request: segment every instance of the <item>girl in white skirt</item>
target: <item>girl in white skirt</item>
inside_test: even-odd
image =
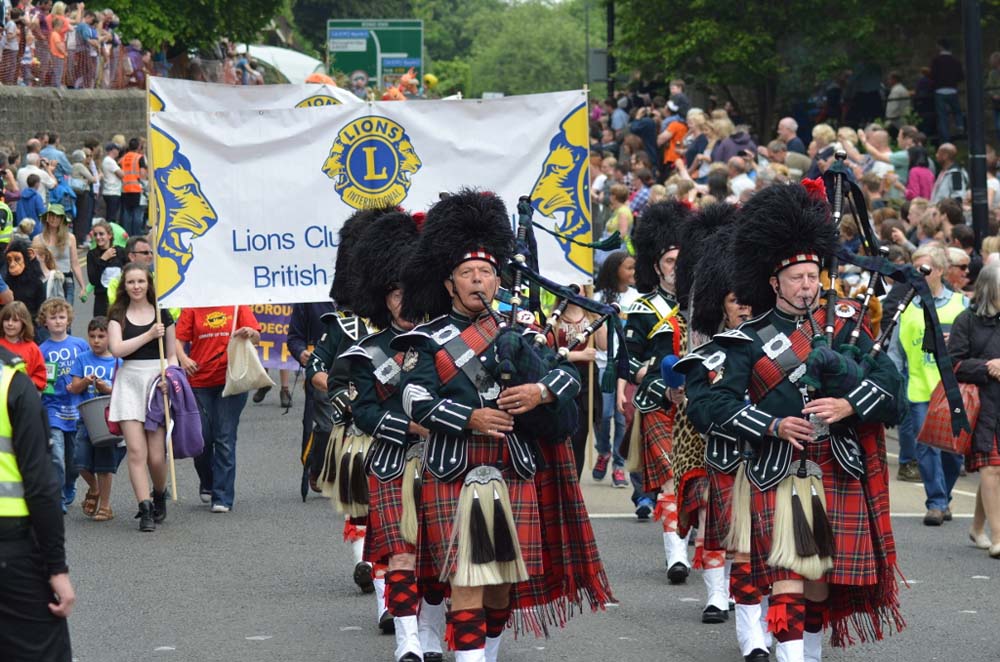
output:
[[[156,323],[154,283],[146,266],[135,263],[125,265],[117,290],[115,302],[108,311],[109,323],[108,331],[111,354],[124,360],[115,377],[110,403],[109,420],[119,423],[125,438],[129,475],[139,506],[140,531],[151,531],[166,518],[166,488],[167,474],[164,427],[147,432],[144,427],[151,384],[160,372],[160,337],[169,364],[176,365],[174,320],[168,310],[161,310],[161,323]],[[147,466],[153,483],[151,500]]]

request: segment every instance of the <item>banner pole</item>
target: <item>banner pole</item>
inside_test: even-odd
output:
[[[160,228],[158,213],[158,198],[156,194],[153,164],[150,91],[150,77],[146,76],[146,144],[147,166],[147,198],[153,237],[152,239],[154,266],[152,278],[155,300],[154,307],[156,324],[162,324],[162,319],[159,298],[159,292],[154,274],[160,272],[156,267],[157,250]],[[172,501],[178,501],[175,462],[170,429],[171,425],[169,399],[165,389],[161,391],[164,402],[165,428],[165,437]],[[166,385],[166,360],[164,335],[158,338],[158,346],[160,366],[161,385]]]
[[[595,450],[596,440],[594,428],[594,411],[595,375],[596,373],[594,361],[589,361],[587,369],[588,371],[588,389],[586,413],[587,417],[588,432],[586,444],[585,457],[585,466],[592,471],[595,463]],[[593,286],[587,283],[584,287],[585,296],[589,298],[593,297]],[[595,333],[588,338],[588,347],[595,347]]]

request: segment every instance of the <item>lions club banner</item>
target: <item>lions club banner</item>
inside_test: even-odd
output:
[[[554,232],[537,234],[541,268],[548,276],[566,283],[587,281],[592,270],[592,250],[575,242],[590,241],[587,107],[583,92],[576,91],[488,100],[385,102],[300,108],[239,110],[224,112],[160,112],[152,115],[150,148],[161,228],[156,249],[157,288],[166,306],[193,306],[308,302],[326,298],[331,281],[341,224],[357,209],[397,205],[411,211],[427,210],[444,192],[468,186],[494,191],[505,200],[514,218],[518,197],[530,194],[537,220]]]
[[[363,101],[347,90],[327,85],[297,84],[255,86],[243,86],[223,85],[157,77],[151,77],[150,82],[150,108],[151,112],[208,111],[224,111],[242,109],[273,109],[296,108],[348,104],[361,105]]]

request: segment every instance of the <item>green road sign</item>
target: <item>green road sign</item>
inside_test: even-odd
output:
[[[327,49],[331,68],[352,76],[357,72],[364,72],[369,80],[369,85],[385,88],[395,85],[400,77],[412,67],[415,71],[418,81],[422,81],[423,71],[423,21],[400,19],[330,19],[327,23]]]

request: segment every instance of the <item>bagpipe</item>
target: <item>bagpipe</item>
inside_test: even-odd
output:
[[[501,388],[539,382],[565,359],[569,352],[583,345],[603,326],[616,336],[614,361],[616,368],[612,376],[628,377],[628,365],[623,332],[618,321],[620,309],[616,304],[606,305],[583,296],[578,287],[561,285],[544,277],[538,272],[536,248],[532,231],[533,209],[527,196],[519,198],[515,256],[504,275],[510,284],[507,302],[511,305],[508,312],[497,311],[483,293],[479,295],[486,309],[500,330],[494,341],[495,359],[485,365]],[[558,403],[554,408],[539,408],[517,417],[514,431],[521,429],[545,440],[560,441],[576,429],[579,414],[575,402]],[[559,318],[571,303],[597,316],[590,324],[561,348],[550,348],[549,343]],[[540,293],[543,289],[555,295],[558,301],[551,315],[545,318],[540,306]],[[525,310],[531,313],[531,322],[525,322],[519,314],[525,301],[522,297],[522,289],[527,283],[530,293]],[[545,320],[540,328],[533,322]]]
[[[843,245],[825,261],[830,285],[823,293],[823,325],[817,322],[811,307],[807,307],[807,317],[812,334],[811,347],[798,382],[807,389],[810,399],[821,397],[842,398],[860,386],[876,366],[877,360],[889,342],[903,312],[918,294],[923,301],[934,302],[925,278],[930,269],[890,263],[882,254],[869,219],[863,196],[844,164],[845,152],[837,151],[834,163],[824,175],[824,184],[832,210],[832,220],[838,229],[842,221],[845,200],[857,224],[865,255],[852,254]],[[804,449],[796,461],[792,461],[785,477],[777,486],[773,545],[767,562],[772,566],[788,568],[808,579],[817,579],[832,567],[835,540],[827,513],[822,469],[808,458]],[[968,425],[934,305],[923,305],[926,324],[925,349],[935,355],[952,411],[952,426],[955,434]],[[838,464],[857,479],[862,479],[865,472],[863,449],[853,426],[842,423],[828,425],[817,417],[809,416],[816,429],[816,443],[828,439]],[[864,329],[867,304],[875,292],[884,288],[883,276],[905,283],[910,287],[866,354],[862,353],[857,343]],[[840,262],[858,266],[869,272],[869,282],[859,302],[847,303],[837,295]],[[843,338],[847,325],[853,325],[845,342],[835,347],[836,338]],[[845,320],[841,332],[837,332],[837,318]],[[906,400],[901,393],[895,398],[900,407]],[[804,508],[802,498],[811,502],[811,509]]]

